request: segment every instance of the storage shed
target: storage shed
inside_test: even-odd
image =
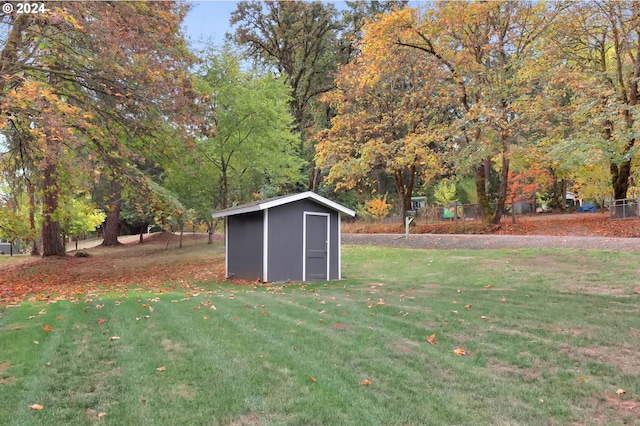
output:
[[[340,236],[341,216],[356,216],[354,211],[312,192],[296,194],[272,198],[241,205],[213,213],[213,218],[225,217],[225,273],[229,278],[270,282],[331,280],[341,278],[341,240]]]

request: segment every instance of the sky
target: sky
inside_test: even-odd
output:
[[[183,25],[187,37],[192,43],[194,47],[199,48],[204,47],[204,42],[210,39],[217,45],[223,45],[225,35],[229,30],[229,21],[231,14],[236,8],[238,1],[226,0],[209,0],[207,1],[190,1],[192,8],[185,18]],[[338,0],[327,0],[326,2],[335,4],[339,10],[342,4],[344,8],[344,1]]]
[[[210,39],[217,45],[223,45],[225,33],[229,31],[229,20],[232,12],[236,9],[237,1],[219,0],[211,0],[209,1],[197,1],[191,2],[192,8],[184,20],[183,26],[188,39],[192,42],[195,47],[203,47],[202,43]]]

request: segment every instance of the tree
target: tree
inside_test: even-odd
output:
[[[219,53],[211,52],[204,60],[198,71],[199,90],[206,95],[205,99],[209,110],[215,111],[214,122],[216,129],[215,136],[198,138],[195,143],[196,149],[184,157],[180,165],[170,170],[166,184],[188,208],[193,209],[212,231],[213,225],[211,214],[213,210],[252,200],[255,193],[266,197],[293,191],[303,180],[303,162],[299,155],[299,149],[288,104],[290,89],[282,80],[270,74],[260,75],[253,71],[242,71],[238,57],[231,53]]]
[[[489,167],[493,161],[500,177],[496,209],[491,217],[491,222],[498,223],[507,197],[509,170],[512,146],[527,139],[527,109],[523,99],[531,95],[531,81],[521,75],[527,60],[536,57],[543,36],[558,14],[558,9],[540,3],[510,2],[442,2],[420,14],[415,10],[400,10],[386,18],[384,36],[397,45],[416,50],[437,61],[442,70],[448,72],[448,78],[442,83],[448,83],[457,100],[456,109],[451,111],[458,117],[456,136],[461,156],[470,159],[466,163],[474,169],[479,202],[486,215],[490,214],[486,185]]]
[[[55,219],[60,224],[63,240],[67,237],[73,236],[77,237],[96,230],[103,222],[105,218],[105,214],[92,203],[89,197],[65,197],[60,204],[58,209],[55,214]],[[77,248],[77,238],[76,240],[76,250]]]
[[[169,118],[174,127],[193,122],[192,100],[195,95],[191,89],[188,70],[193,61],[180,31],[180,23],[186,11],[186,6],[172,2],[153,3],[131,2],[87,2],[49,3],[47,12],[39,15],[6,14],[1,21],[7,35],[0,57],[0,124],[10,145],[14,148],[18,135],[26,135],[21,140],[31,144],[31,162],[37,164],[40,172],[43,207],[43,255],[64,255],[59,224],[53,216],[58,207],[62,182],[68,177],[69,171],[89,173],[99,159],[101,166],[113,176],[112,182],[120,182],[136,168],[129,159],[148,150],[150,143],[164,140],[157,132]]]
[[[430,83],[438,79],[440,71],[429,59],[415,52],[394,45],[379,36],[384,24],[375,23],[365,28],[360,55],[354,62],[341,68],[336,78],[336,88],[323,98],[336,111],[336,115],[331,121],[331,127],[317,134],[316,163],[328,171],[327,180],[339,189],[350,189],[362,183],[371,184],[380,170],[392,176],[398,196],[398,202],[402,216],[409,210],[417,172],[427,177],[434,175],[437,170],[434,146],[440,139],[440,132],[447,126],[446,109],[438,100],[441,96],[439,87]]]
[[[230,36],[237,45],[244,49],[248,56],[284,77],[292,89],[290,103],[296,130],[301,138],[301,145],[309,163],[309,189],[316,191],[319,181],[319,175],[313,162],[313,146],[307,136],[313,133],[317,122],[326,120],[318,120],[314,110],[326,114],[326,109],[317,108],[317,97],[333,88],[333,75],[339,64],[344,63],[348,57],[344,44],[339,38],[340,27],[337,12],[334,5],[316,1],[278,1],[264,2],[253,0],[240,2],[232,15],[231,23],[235,28],[234,34]]]
[[[573,155],[581,156],[593,166],[600,166],[592,161],[594,150],[608,161],[614,199],[626,198],[634,168],[633,160],[638,150],[636,142],[638,138],[636,118],[640,93],[637,86],[640,74],[640,4],[633,1],[610,2],[606,1],[591,1],[587,2],[572,3],[555,33],[550,46],[550,54],[570,65],[573,69],[572,80],[568,86],[574,91],[574,107],[575,132],[569,140],[567,150],[571,150]]]

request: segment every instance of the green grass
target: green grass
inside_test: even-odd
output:
[[[634,254],[562,250],[426,251],[365,247],[343,247],[343,281],[281,287],[254,287],[203,283],[171,293],[134,293],[109,297],[81,296],[79,300],[54,303],[23,303],[18,307],[0,306],[0,425],[90,425],[94,423],[144,425],[471,425],[637,424],[640,407],[640,319],[638,259]],[[438,344],[430,345],[425,338],[435,332]],[[468,352],[463,358],[452,353],[459,346]],[[28,409],[34,402],[45,407],[40,411]],[[43,331],[46,324],[55,331]]]

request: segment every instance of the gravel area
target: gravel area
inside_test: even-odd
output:
[[[593,237],[565,236],[530,236],[508,235],[465,235],[429,234],[413,234],[407,239],[402,234],[342,234],[342,243],[349,245],[378,245],[422,249],[490,249],[551,248],[592,249],[611,251],[640,252],[640,238]]]

